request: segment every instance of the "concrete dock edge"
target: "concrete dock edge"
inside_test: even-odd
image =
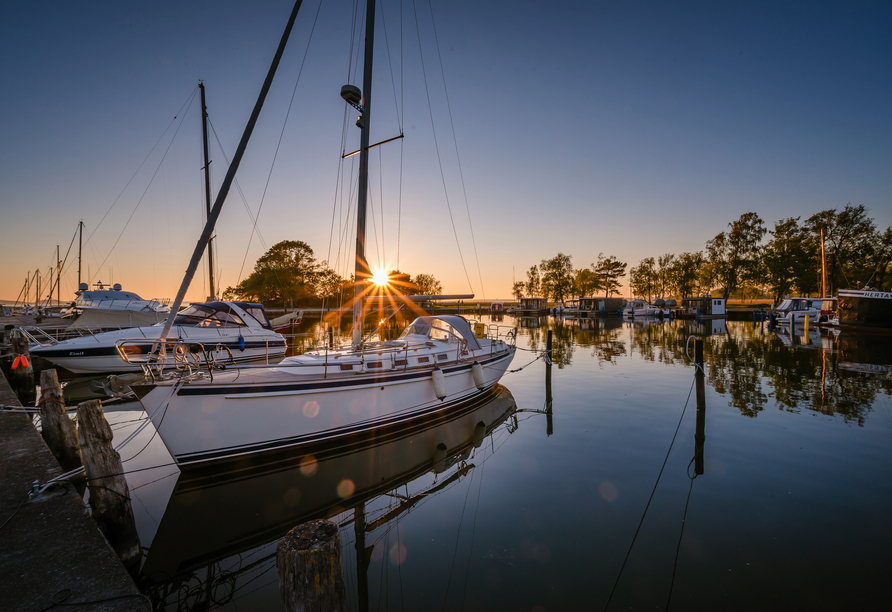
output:
[[[0,550],[0,606],[5,611],[27,612],[47,609],[55,603],[64,603],[66,609],[112,611],[151,610],[149,601],[140,595],[138,589],[91,517],[81,498],[71,485],[56,486],[32,499],[28,496],[34,481],[44,482],[64,473],[28,417],[20,413],[2,412],[0,417]],[[0,405],[18,405],[18,401],[0,371]]]

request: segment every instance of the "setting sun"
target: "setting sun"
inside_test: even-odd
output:
[[[376,285],[380,286],[384,286],[388,285],[389,281],[387,272],[381,270],[373,271],[372,280]]]

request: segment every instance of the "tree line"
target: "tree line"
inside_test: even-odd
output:
[[[559,252],[556,256],[531,267],[527,272],[527,281],[515,281],[512,293],[516,300],[525,297],[544,297],[558,302],[577,297],[592,297],[603,292],[606,297],[619,293],[620,281],[626,274],[627,263],[621,262],[614,256],[606,256],[601,252],[596,262],[580,269],[574,269],[572,262],[572,257]]]
[[[354,291],[353,275],[344,279],[324,261],[317,260],[312,248],[303,241],[285,240],[274,245],[258,259],[251,274],[234,287],[228,287],[223,293],[223,300],[258,302],[268,306],[278,305],[287,306],[320,306],[326,301],[333,306],[352,303]],[[413,277],[397,270],[393,270],[388,273],[390,293],[409,295],[434,295],[442,293],[442,285],[432,274],[421,273]]]
[[[834,294],[839,288],[860,288],[866,285],[881,290],[888,285],[892,263],[892,228],[879,231],[863,205],[854,206],[850,203],[840,210],[830,209],[815,214],[803,221],[796,217],[779,220],[770,231],[757,213],[749,212],[729,224],[729,228],[707,242],[704,250],[642,259],[630,272],[631,291],[636,295],[647,299],[690,296],[718,292],[725,298],[751,298],[768,295],[777,301],[790,294],[805,296],[820,295],[822,288],[821,235],[823,231],[827,294]]]

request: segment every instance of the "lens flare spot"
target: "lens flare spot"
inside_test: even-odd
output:
[[[320,408],[317,402],[312,400],[304,404],[303,409],[303,413],[306,417],[311,418],[316,417],[319,413]]]
[[[344,479],[338,484],[337,489],[337,493],[341,498],[345,499],[353,495],[355,489],[355,485],[352,480],[348,479]]]
[[[599,494],[605,501],[612,502],[616,500],[618,496],[618,491],[614,484],[608,481],[604,481],[599,485],[598,490]]]
[[[391,548],[389,552],[389,556],[392,563],[396,565],[402,564],[406,557],[407,551],[406,547],[401,544],[394,544]]]
[[[312,455],[307,455],[302,458],[300,464],[300,470],[303,475],[309,477],[315,475],[318,466],[317,461]]]

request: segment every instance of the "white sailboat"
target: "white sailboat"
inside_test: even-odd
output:
[[[133,388],[169,451],[181,468],[242,459],[308,444],[339,444],[392,428],[408,421],[436,418],[467,405],[496,385],[514,358],[514,328],[470,323],[460,316],[419,317],[394,341],[369,342],[363,335],[364,280],[372,277],[365,256],[365,216],[368,186],[368,159],[375,16],[374,0],[367,5],[363,92],[353,85],[343,86],[341,96],[361,113],[360,163],[357,206],[353,343],[289,358],[274,367],[228,369],[211,377],[180,377]],[[196,256],[208,238],[263,101],[300,4],[298,0],[246,131],[196,249]],[[173,307],[182,299],[198,261],[195,254]],[[426,301],[442,296],[414,296],[416,301]]]

